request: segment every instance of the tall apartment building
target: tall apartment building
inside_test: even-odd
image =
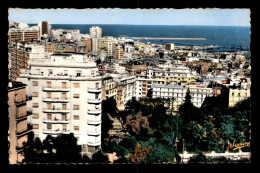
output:
[[[152,83],[153,79],[150,79],[143,76],[136,76],[135,87],[136,91],[135,92],[136,96],[135,94],[136,99],[138,99],[142,97],[146,97],[148,93],[149,90],[152,89]]]
[[[102,84],[102,100],[106,100],[106,98],[108,98],[113,97],[116,101],[117,99],[117,87],[116,83],[113,79],[112,77],[105,77],[104,79],[103,77]]]
[[[88,40],[80,40],[84,43],[85,47],[85,52],[91,52],[92,50],[92,40],[90,39]]]
[[[28,48],[24,45],[17,43],[16,45],[15,43],[13,47],[9,47],[9,64],[10,62],[9,71],[9,80],[12,81],[16,81],[18,76],[19,76],[21,68],[22,69],[26,69],[28,65],[29,57],[29,53]]]
[[[92,26],[89,30],[90,36],[93,38],[101,38],[102,36],[102,28],[101,28],[97,26]]]
[[[122,47],[116,46],[118,47],[113,48],[116,49],[114,51],[114,55],[112,56],[116,59],[120,60],[124,59],[124,51]]]
[[[107,55],[105,56],[113,56],[114,54],[115,47],[117,43],[117,40],[112,37],[107,36],[107,37],[92,39],[93,41],[93,49],[92,47],[93,52],[104,53]]]
[[[178,85],[185,86],[191,84],[195,84],[196,80],[197,78],[198,80],[198,76],[193,75],[189,69],[187,67],[183,66],[177,66],[177,67],[166,69],[154,69],[152,70],[153,76],[153,84],[158,85]]]
[[[8,110],[9,114],[9,129],[8,133],[9,133],[8,137],[9,141],[9,162],[10,164],[14,164],[21,163],[24,158],[23,151],[26,146],[26,145],[28,138],[27,136],[30,131],[30,128],[28,128],[27,121],[27,117],[32,112],[28,111],[27,112],[27,107],[26,105],[28,98],[26,95],[26,85],[20,82],[9,82],[8,91],[8,106],[9,106]]]
[[[125,104],[130,100],[136,95],[135,92],[135,76],[129,76],[119,75],[116,77],[114,77],[114,79],[117,83],[117,103],[118,109],[122,110],[123,109],[125,108]]]
[[[39,41],[39,31],[37,30],[32,29],[28,28],[24,29],[9,29],[8,34],[9,40],[8,38],[9,42],[35,42]]]
[[[21,74],[19,80],[27,84],[27,93],[32,94],[32,99],[28,105],[32,110],[33,112],[32,116],[28,117],[28,122],[32,124],[35,137],[39,137],[43,141],[48,134],[54,136],[54,137],[60,134],[74,133],[74,135],[78,140],[78,145],[82,145],[82,154],[90,156],[101,148],[101,113],[102,91],[101,87],[102,83],[102,79],[98,72],[95,62],[89,61],[86,56],[79,54],[55,54],[42,58],[31,58],[29,64],[30,68]]]
[[[47,22],[49,21],[40,21],[38,24],[39,29],[39,33],[40,37],[46,34],[48,34],[46,35],[50,34],[51,30],[51,25]]]
[[[159,97],[164,98],[174,98],[173,106],[173,110],[176,111],[178,111],[180,105],[184,103],[187,90],[187,88],[189,88],[192,100],[193,105],[197,107],[201,107],[206,97],[211,97],[213,96],[213,92],[212,88],[200,87],[186,87],[181,86],[163,85],[154,85],[152,86],[153,92],[153,98]]]

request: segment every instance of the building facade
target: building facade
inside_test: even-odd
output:
[[[35,137],[39,137],[42,141],[49,135],[56,136],[60,134],[66,134],[73,133],[78,140],[78,145],[82,145],[82,155],[86,154],[90,156],[101,148],[101,111],[102,93],[101,86],[102,79],[94,62],[90,61],[82,55],[78,54],[54,54],[44,58],[31,58],[29,64],[30,68],[21,74],[19,80],[27,84],[27,93],[32,94],[32,99],[28,105],[33,110],[33,115],[28,117],[28,122],[32,124]]]
[[[20,163],[23,161],[24,157],[23,151],[26,146],[26,145],[28,138],[27,136],[30,131],[30,128],[28,127],[27,120],[27,116],[30,115],[31,111],[27,111],[27,107],[26,104],[29,97],[26,96],[26,87],[23,83],[19,82],[9,82],[8,91],[8,106],[9,106],[8,110],[9,114],[9,129],[8,134],[9,132],[9,163],[11,164],[15,164]]]

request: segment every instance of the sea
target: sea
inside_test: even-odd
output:
[[[229,51],[239,51],[237,50],[246,51],[250,51],[250,36],[251,32],[250,27],[230,26],[194,26],[164,25],[111,25],[97,24],[93,25],[87,24],[52,24],[52,29],[79,29],[81,33],[85,34],[89,34],[89,28],[93,26],[98,26],[102,28],[103,32],[102,36],[112,36],[116,38],[126,34],[126,38],[135,37],[148,37],[171,38],[204,38],[207,40],[140,40],[140,42],[148,42],[158,44],[173,43],[177,46],[218,46],[210,51],[216,51],[220,52]],[[33,26],[37,24],[29,24],[29,26]]]

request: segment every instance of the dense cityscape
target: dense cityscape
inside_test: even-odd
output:
[[[238,49],[234,51],[225,52],[211,51],[215,46],[178,46],[171,42],[162,45],[149,42],[142,42],[140,38],[121,35],[116,38],[112,36],[104,36],[101,27],[92,25],[88,34],[82,34],[79,29],[52,29],[52,25],[47,21],[40,21],[38,25],[30,26],[24,23],[9,22],[8,41],[8,56],[9,81],[8,85],[9,137],[9,164],[34,163],[169,163],[229,163],[238,162],[249,163],[251,158],[250,142],[251,138],[251,63],[250,50]]]

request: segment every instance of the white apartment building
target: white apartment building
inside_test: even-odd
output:
[[[211,97],[213,96],[213,92],[212,88],[200,87],[184,87],[180,86],[164,85],[154,85],[152,86],[153,92],[153,98],[155,98],[159,97],[167,99],[168,98],[174,98],[173,106],[173,110],[177,112],[180,106],[180,105],[184,103],[187,90],[187,88],[189,88],[192,100],[193,105],[197,107],[201,107],[206,97]]]
[[[92,38],[101,38],[102,36],[102,28],[101,28],[97,26],[93,26],[89,29],[90,35]]]
[[[145,76],[138,75],[137,77],[136,75],[135,84],[135,96],[137,100],[142,97],[146,97],[149,90],[152,89],[152,85],[153,79],[150,78],[150,79]]]
[[[31,57],[28,70],[24,70],[21,74],[19,80],[27,85],[27,94],[32,96],[32,100],[27,103],[27,107],[32,110],[32,115],[28,117],[28,122],[32,124],[35,137],[39,137],[42,141],[49,135],[55,136],[62,134],[74,133],[74,135],[78,140],[78,145],[82,145],[82,154],[90,156],[95,152],[101,148],[101,121],[102,79],[98,72],[98,69],[95,62],[90,61],[82,55],[78,54],[54,54],[44,58],[35,58]]]
[[[94,53],[105,53],[107,57],[108,56],[113,56],[116,49],[117,40],[110,36],[106,36],[108,37],[98,38],[93,38],[92,41],[92,47],[93,45],[92,49]]]

